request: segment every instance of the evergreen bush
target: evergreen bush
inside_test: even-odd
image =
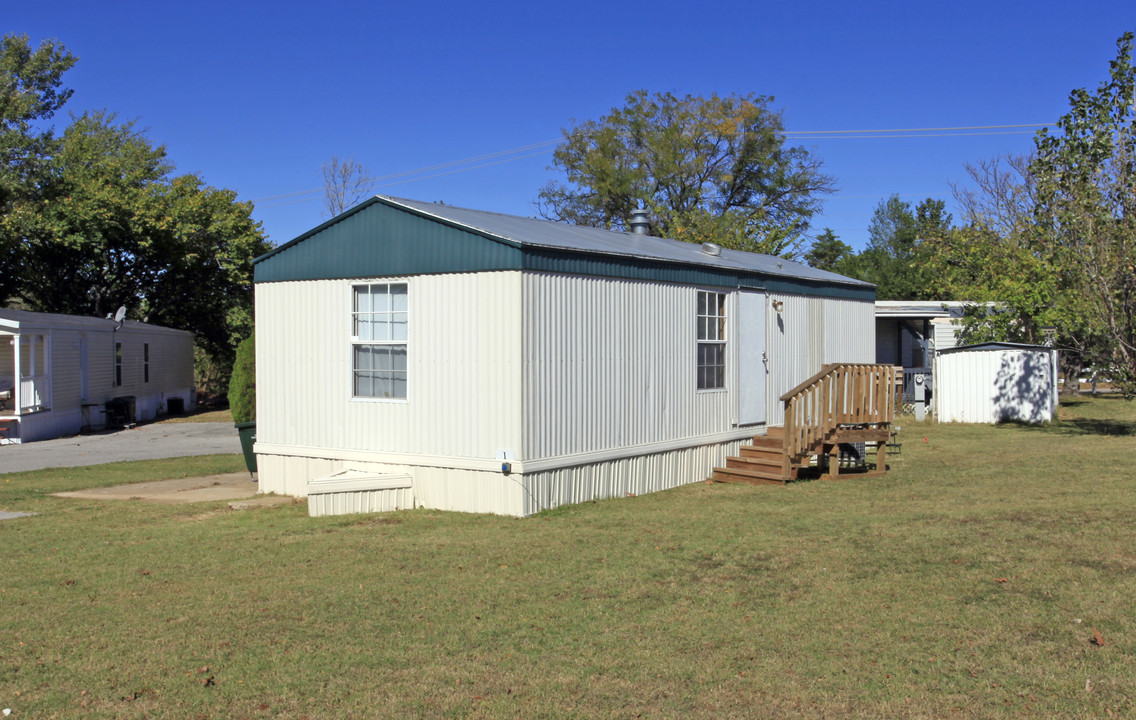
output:
[[[256,418],[255,340],[255,333],[238,345],[229,386],[228,396],[230,409],[235,423],[255,422]]]

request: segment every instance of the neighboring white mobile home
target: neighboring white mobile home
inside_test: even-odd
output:
[[[744,441],[783,420],[780,395],[829,363],[871,363],[874,359],[874,286],[783,259],[662,239],[378,196],[256,260],[257,449],[260,491],[312,497],[312,513],[423,507],[524,516],[565,503],[651,492],[706,479]],[[329,499],[336,494],[353,498],[345,503]]]
[[[195,402],[193,371],[193,333],[143,323],[0,308],[0,416],[4,441],[28,442],[101,429],[117,418],[124,422],[145,422],[168,411],[171,404],[189,410]]]

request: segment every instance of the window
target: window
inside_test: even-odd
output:
[[[720,389],[725,387],[725,347],[726,343],[725,324],[725,294],[698,290],[697,325],[697,389]]]
[[[119,387],[123,385],[122,378],[122,342],[115,342],[115,387]]]
[[[149,343],[143,343],[143,378],[145,383],[149,382],[150,367],[149,348]]]
[[[352,345],[353,371],[353,397],[364,398],[406,399],[407,395],[408,286],[404,283],[354,285]]]

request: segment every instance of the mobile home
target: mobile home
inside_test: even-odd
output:
[[[133,321],[0,309],[0,439],[6,442],[29,442],[101,429],[114,422],[128,423],[148,421],[172,408],[191,409],[195,402],[193,371],[193,333]]]
[[[874,362],[874,286],[784,259],[658,238],[378,196],[255,260],[258,460],[260,490],[307,497],[313,513],[423,507],[524,516],[565,503],[651,492],[705,479],[745,441],[782,421],[781,394],[828,364]]]

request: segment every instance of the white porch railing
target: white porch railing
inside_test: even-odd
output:
[[[49,407],[50,401],[48,396],[49,386],[49,377],[45,376],[20,377],[20,385],[18,397],[19,403],[18,412],[29,412]]]

